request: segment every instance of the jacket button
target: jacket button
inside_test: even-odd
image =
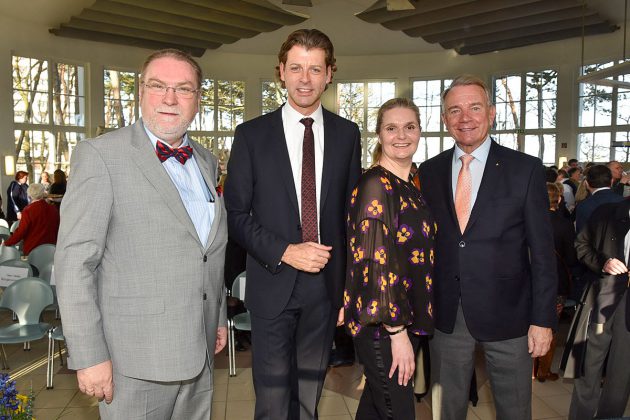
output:
[[[460,281],[460,277],[459,276],[455,276],[455,279],[458,283]]]
[[[460,248],[464,248],[466,245],[467,244],[463,241],[460,241],[458,245],[459,245]]]
[[[203,260],[203,262],[207,262],[207,255],[204,255]]]
[[[207,294],[205,293],[203,293],[203,300],[207,300]]]

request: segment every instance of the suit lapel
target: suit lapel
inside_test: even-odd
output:
[[[333,161],[335,157],[334,149],[336,134],[336,125],[333,118],[331,116],[328,111],[322,108],[324,124],[324,148],[321,185],[320,190],[320,216],[323,212],[324,205],[329,188],[333,171],[337,166]]]
[[[206,243],[206,250],[210,247],[218,231],[222,215],[223,207],[222,202],[223,198],[219,196],[216,190],[216,168],[213,168],[211,162],[206,159],[205,148],[200,144],[189,138],[189,142],[194,150],[195,161],[196,161],[206,185],[210,193],[215,198],[214,207],[214,216],[212,224]]]
[[[625,260],[625,248],[624,250],[625,242],[625,237],[630,229],[630,218],[629,216],[630,202],[626,200],[619,205],[617,207],[615,211],[615,219],[617,223],[615,223],[615,234],[617,239],[618,245],[618,254],[624,263],[628,263]]]
[[[178,191],[164,168],[158,159],[144,128],[142,119],[135,123],[132,133],[131,143],[132,147],[130,151],[132,155],[132,161],[138,166],[148,182],[152,185],[175,216],[186,228],[199,244],[201,246],[196,230],[184,206]]]
[[[299,209],[295,187],[295,183],[285,137],[282,119],[282,106],[273,112],[272,121],[270,132],[269,146],[272,150],[271,156],[274,156],[276,165],[274,165],[280,173],[280,178],[289,197],[289,200],[293,206],[295,211],[299,216]],[[290,106],[286,102],[284,106]]]
[[[491,144],[478,193],[475,202],[471,211],[471,215],[467,225],[465,231],[469,230],[481,213],[483,209],[482,208],[489,203],[498,182],[502,177],[501,173],[503,169],[502,163],[500,162],[499,149],[498,145],[490,138]]]
[[[456,213],[455,208],[453,195],[452,174],[452,160],[455,146],[453,146],[449,153],[444,154],[443,157],[446,161],[442,164],[436,166],[442,169],[442,173],[436,178],[447,181],[438,183],[444,187],[442,192],[445,201],[448,205],[449,212],[453,222],[457,227],[459,224]]]

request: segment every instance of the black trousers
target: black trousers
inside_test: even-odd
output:
[[[330,304],[322,274],[299,273],[290,300],[279,316],[273,319],[266,319],[251,315],[252,327],[252,372],[256,399],[254,420],[310,420],[317,419],[317,406],[323,387],[338,312]]]
[[[412,381],[410,380],[406,386],[399,386],[398,381],[398,369],[390,379],[388,376],[392,363],[391,341],[389,337],[383,337],[374,341],[371,329],[365,330],[365,334],[354,339],[356,352],[360,363],[363,365],[366,382],[359,404],[355,420],[415,420],[415,407]],[[426,340],[426,337],[419,337],[409,333],[409,335],[415,353],[417,351],[421,340]]]

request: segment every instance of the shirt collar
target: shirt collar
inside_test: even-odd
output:
[[[474,150],[470,155],[471,155],[482,164],[485,165],[486,161],[488,157],[492,141],[488,135],[481,145]],[[467,154],[461,150],[457,144],[455,144],[454,151],[453,161],[455,162],[459,161],[460,157]]]
[[[608,187],[600,187],[602,188],[598,188],[594,190],[593,189],[592,195],[593,195],[598,192],[604,190],[609,190],[612,188]]]
[[[323,125],[323,114],[321,102],[317,108],[314,112],[309,115],[304,115],[300,113],[296,110],[289,104],[285,103],[282,108],[283,118],[283,122],[291,124],[301,124],[300,120],[304,118],[309,117],[313,119],[315,125]]]
[[[156,136],[143,124],[144,129],[150,140],[154,148],[156,147],[158,141],[162,142],[164,144],[170,148],[172,148],[168,143],[160,139]],[[189,146],[189,142],[187,133],[185,133],[183,139],[183,140],[179,147]]]

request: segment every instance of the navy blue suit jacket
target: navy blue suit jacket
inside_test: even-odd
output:
[[[285,264],[279,264],[282,256],[288,245],[302,242],[301,221],[293,176],[283,128],[282,111],[278,110],[243,123],[236,128],[225,187],[225,201],[228,214],[229,235],[247,250],[248,256],[247,261],[246,306],[255,316],[271,319],[279,315],[287,305],[299,271]],[[321,244],[332,246],[332,256],[323,271],[330,301],[335,308],[341,308],[345,278],[346,256],[346,202],[360,175],[361,169],[360,162],[361,152],[360,133],[357,125],[324,109],[324,151],[319,223]]]
[[[578,204],[576,208],[576,232],[579,234],[583,228],[588,222],[593,212],[600,206],[607,203],[617,203],[625,200],[622,196],[616,193],[611,189],[607,189],[605,190],[601,190],[590,196]]]
[[[555,306],[557,291],[557,275],[552,230],[548,213],[549,203],[545,185],[544,169],[540,160],[504,147],[492,142],[478,194],[467,226],[463,234],[459,230],[452,193],[452,157],[455,149],[450,149],[423,163],[419,169],[421,189],[437,221],[438,226],[436,244],[434,294],[436,327],[447,334],[453,331],[460,298],[467,325],[473,337],[481,341],[496,341],[520,337],[527,334],[530,325],[555,328],[557,321]]]

